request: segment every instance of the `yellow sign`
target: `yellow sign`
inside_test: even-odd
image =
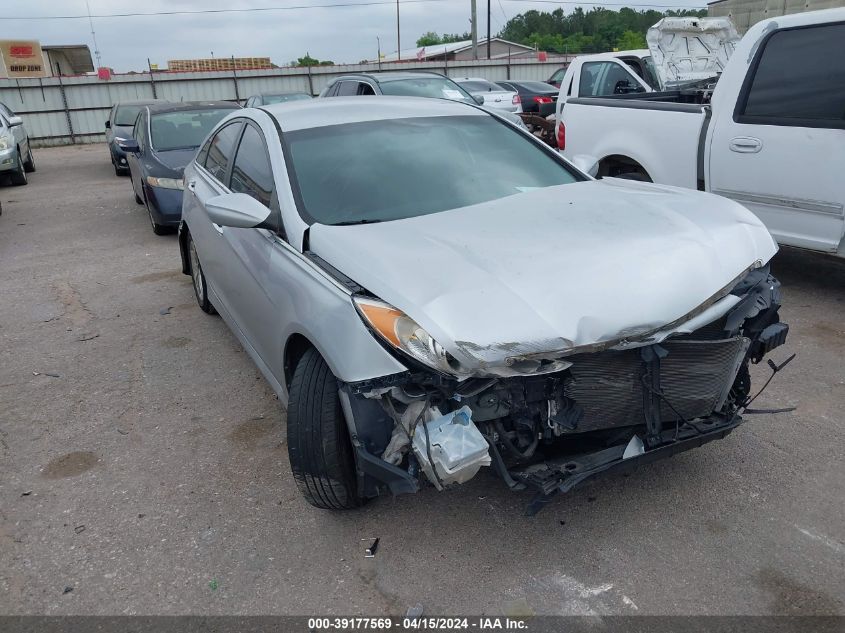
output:
[[[5,66],[7,78],[47,77],[42,50],[39,41],[23,40],[1,40],[0,45],[0,55]]]

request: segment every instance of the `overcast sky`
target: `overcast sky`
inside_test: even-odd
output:
[[[297,7],[332,4],[371,5],[231,13],[94,18],[93,23],[103,64],[121,72],[145,69],[147,57],[164,69],[168,59],[219,56],[269,56],[275,64],[284,65],[308,52],[313,57],[351,63],[376,56],[377,37],[381,37],[382,53],[396,51],[396,3],[372,4],[383,0],[244,0],[221,2],[213,0],[89,0],[92,15],[126,13],[236,8]],[[6,0],[2,14],[3,38],[37,39],[43,44],[88,44],[93,52],[94,46],[88,19],[17,19],[25,17],[87,15],[86,0],[30,0],[12,3]],[[400,0],[402,49],[415,46],[416,39],[427,30],[451,33],[469,31],[470,0]],[[492,32],[496,32],[513,16],[531,9],[550,11],[561,6],[568,12],[578,5],[526,0],[492,0]],[[654,8],[683,7],[702,7],[706,3],[693,0],[652,0],[658,3]],[[480,38],[486,32],[486,0],[478,0]],[[633,8],[644,9],[648,0],[631,0]],[[605,0],[611,5],[625,2],[621,0]]]

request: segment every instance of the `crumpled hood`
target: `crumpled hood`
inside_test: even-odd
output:
[[[606,179],[540,189],[481,204],[415,218],[366,225],[344,226],[313,225],[310,234],[311,250],[347,276],[412,317],[468,368],[503,362],[510,357],[571,349],[653,331],[692,312],[756,262],[768,262],[778,247],[758,218],[737,203],[714,195],[665,186]]]
[[[739,35],[730,18],[724,17],[701,18],[693,17],[666,17],[647,30],[646,40],[660,81],[665,90],[675,85],[714,78],[723,70],[740,39]]]

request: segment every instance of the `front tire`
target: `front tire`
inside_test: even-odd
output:
[[[208,297],[208,286],[197,255],[196,247],[189,232],[187,237],[188,243],[188,250],[190,262],[191,275],[196,299],[201,310],[208,314],[214,314],[217,312]]]
[[[293,475],[300,492],[309,503],[317,508],[335,510],[353,509],[361,505],[363,500],[358,496],[353,451],[339,397],[337,380],[319,353],[312,348],[307,350],[296,366],[291,384],[287,418],[287,438],[289,458]]]
[[[28,149],[28,155],[27,159],[24,163],[24,168],[25,172],[31,173],[36,171],[36,168],[33,155],[31,145]]]
[[[10,178],[12,185],[20,186],[28,184],[28,181],[23,161],[19,149],[17,153],[17,164],[15,170],[11,172]]]

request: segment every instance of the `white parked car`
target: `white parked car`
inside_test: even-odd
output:
[[[206,312],[218,311],[287,407],[287,445],[294,478],[305,499],[319,508],[349,509],[378,494],[416,492],[426,480],[440,491],[492,470],[510,489],[534,491],[533,510],[595,474],[657,460],[723,437],[740,424],[751,393],[750,366],[786,340],[788,325],[779,322],[780,291],[768,263],[778,248],[761,223],[738,203],[700,192],[618,180],[596,181],[574,168],[549,146],[474,104],[431,98],[356,96],[293,102],[235,111],[218,124],[186,169],[179,242],[184,273],[191,275],[198,304]]]
[[[522,112],[521,101],[518,92],[506,90],[492,82],[482,78],[457,78],[453,80],[460,85],[474,97],[482,98],[484,106],[495,109],[515,113]]]
[[[757,23],[740,41],[721,72],[691,84],[676,83],[673,90],[657,93],[595,98],[569,98],[557,123],[557,141],[565,156],[600,176],[621,176],[713,192],[740,202],[758,216],[781,244],[845,256],[845,190],[842,180],[845,169],[845,8],[787,15]]]
[[[5,175],[13,185],[26,185],[28,181],[27,174],[35,171],[35,164],[27,133],[22,119],[4,104],[0,103],[0,175]]]

